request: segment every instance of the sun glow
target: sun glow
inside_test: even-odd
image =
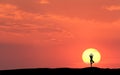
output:
[[[90,59],[89,55],[92,54],[93,54],[93,59],[95,63],[99,63],[101,59],[101,56],[97,49],[91,48],[86,49],[83,53],[82,56],[82,58],[83,62],[89,64],[90,63]]]

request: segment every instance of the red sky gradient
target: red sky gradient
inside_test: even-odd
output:
[[[27,68],[57,68],[64,67],[77,68],[81,68],[90,66],[82,62],[81,56],[82,52],[86,49],[91,47],[94,48],[98,49],[102,56],[100,63],[96,64],[93,65],[97,67],[108,68],[120,68],[120,13],[120,0],[0,0],[0,69],[6,69]]]

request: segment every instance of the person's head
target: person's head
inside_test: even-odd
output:
[[[93,56],[92,52],[89,56]]]

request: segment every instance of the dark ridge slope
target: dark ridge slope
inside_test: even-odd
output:
[[[31,69],[23,69],[9,70],[2,70],[0,71],[0,75],[110,75],[108,74],[113,75],[117,75],[115,74],[120,75],[120,69],[106,69],[94,67],[91,68],[89,67],[87,68],[80,68],[82,69],[78,68],[73,68],[75,69],[69,68],[45,68]]]

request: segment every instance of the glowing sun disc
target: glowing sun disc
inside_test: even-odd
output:
[[[93,54],[93,59],[95,63],[99,63],[101,59],[101,56],[97,49],[91,48],[86,49],[83,53],[82,56],[82,58],[83,62],[89,64],[90,63],[90,59],[89,55],[92,54]]]

